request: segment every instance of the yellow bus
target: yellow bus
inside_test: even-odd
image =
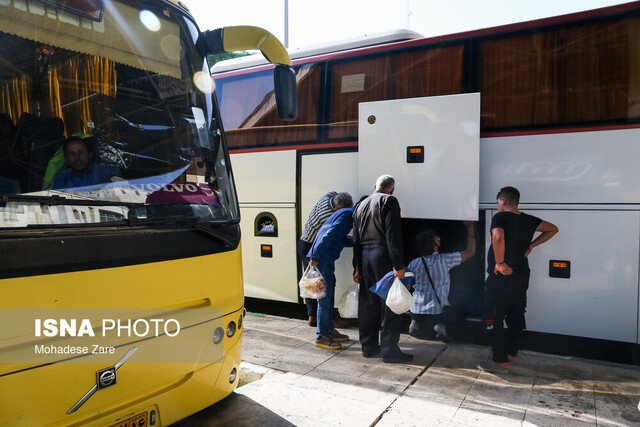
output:
[[[244,311],[238,202],[223,130],[206,54],[243,49],[259,49],[274,66],[280,116],[288,120],[296,118],[295,78],[285,48],[269,32],[253,27],[231,27],[202,33],[186,7],[179,1],[143,0],[5,0],[0,5],[0,425],[84,425],[150,426],[170,424],[227,396],[237,386]]]

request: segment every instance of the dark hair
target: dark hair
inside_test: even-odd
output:
[[[352,198],[350,194],[345,192],[341,192],[334,196],[332,200],[332,205],[339,209],[348,208],[354,207],[353,206],[353,202]]]
[[[496,197],[496,200],[503,198],[506,202],[506,204],[513,206],[519,205],[520,193],[515,187],[508,186],[500,189]]]
[[[66,154],[67,147],[70,143],[75,142],[82,142],[88,152],[94,152],[93,145],[93,136],[87,136],[83,137],[81,136],[73,135],[63,140],[62,145],[64,154]]]
[[[427,256],[433,254],[436,243],[436,239],[437,233],[432,229],[428,229],[418,233],[416,237],[416,243],[418,252],[422,256]]]

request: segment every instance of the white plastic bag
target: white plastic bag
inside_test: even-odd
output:
[[[407,312],[411,307],[413,303],[413,298],[410,292],[404,285],[401,280],[396,277],[390,289],[386,300],[386,304],[394,313],[399,314]]]
[[[309,264],[305,270],[299,284],[301,298],[322,299],[326,294],[326,286],[320,272],[316,267]]]
[[[354,284],[344,295],[338,308],[340,316],[343,318],[358,318],[358,308],[359,288],[359,284]]]

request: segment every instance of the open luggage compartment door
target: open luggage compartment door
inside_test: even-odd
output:
[[[479,148],[480,126],[480,93],[466,94],[359,103],[359,153],[358,157],[359,189],[361,194],[370,194],[377,178],[383,174],[392,175],[396,181],[395,196],[399,199],[403,217],[456,220],[478,220],[479,204]]]

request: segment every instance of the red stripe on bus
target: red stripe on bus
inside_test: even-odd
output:
[[[486,133],[481,133],[481,138],[494,138],[520,136],[527,136],[572,133],[606,131],[615,130],[636,129],[640,129],[640,123],[637,124],[578,128],[557,129],[547,130],[525,131]],[[358,141],[353,142],[318,144],[295,145],[289,146],[240,149],[229,148],[230,154],[252,153],[278,151],[297,150],[354,147],[358,147]]]
[[[559,129],[551,129],[528,131],[495,132],[493,133],[489,132],[480,134],[482,138],[494,138],[503,137],[524,136],[571,133],[590,132],[616,130],[635,129],[640,128],[640,123],[636,124],[603,126]]]
[[[261,152],[294,150],[315,149],[340,148],[347,147],[357,147],[358,143],[356,142],[333,143],[321,144],[316,144],[298,145],[292,146],[270,147],[259,148],[243,149],[229,149],[230,154],[251,153]]]

